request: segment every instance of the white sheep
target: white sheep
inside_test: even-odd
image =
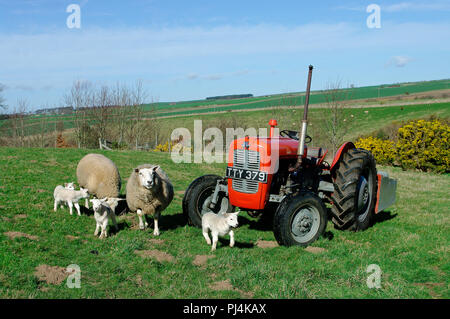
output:
[[[55,187],[54,194],[54,211],[57,212],[57,207],[59,203],[64,203],[69,206],[70,214],[71,215],[73,214],[72,210],[74,205],[77,210],[78,215],[81,216],[80,208],[78,202],[80,199],[89,197],[88,190],[83,188],[79,190],[69,189],[59,185]]]
[[[107,230],[107,226],[110,218],[117,232],[118,228],[114,211],[108,204],[108,198],[103,199],[91,199],[93,206],[94,213],[94,217],[96,221],[96,228],[94,234],[96,237],[101,228],[101,232],[99,238],[104,238],[108,236]]]
[[[98,198],[117,198],[119,194],[121,186],[121,180],[119,172],[113,161],[101,154],[95,154],[91,153],[83,157],[78,164],[76,172],[78,183],[80,186],[88,189],[89,194],[93,195]],[[90,204],[86,198],[85,204],[88,209]]]
[[[129,178],[126,187],[126,198],[128,206],[131,212],[136,212],[139,218],[139,225],[140,229],[144,229],[148,225],[143,219],[144,215],[153,215],[154,219],[154,230],[153,234],[156,236],[160,235],[158,224],[158,220],[162,211],[171,203],[174,194],[173,190],[173,186],[165,172],[158,166],[150,164],[143,164],[134,169]]]

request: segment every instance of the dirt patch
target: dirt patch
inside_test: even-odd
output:
[[[196,266],[202,266],[206,265],[208,259],[214,258],[216,256],[212,255],[196,255],[192,263]]]
[[[161,239],[156,239],[152,238],[148,240],[151,244],[154,244],[159,245],[164,243],[165,241]]]
[[[23,186],[23,189],[30,189],[33,187],[31,186]]]
[[[162,251],[156,250],[135,250],[135,253],[143,258],[151,258],[155,259],[159,262],[163,262],[167,261],[168,262],[176,262],[174,257],[171,255]]]
[[[324,248],[318,247],[315,247],[309,246],[305,248],[305,251],[315,254],[324,252],[328,251]]]
[[[179,190],[181,191],[176,191],[175,193],[180,195],[184,195],[185,194],[185,190]]]
[[[15,221],[16,220],[19,219],[23,219],[27,218],[27,215],[25,214],[18,214],[14,216]]]
[[[36,270],[34,274],[39,280],[45,282],[49,284],[59,285],[60,283],[64,281],[69,274],[66,270],[65,268],[57,266],[51,266],[43,264],[36,267]]]
[[[7,159],[16,159],[19,157],[17,156],[7,156]]]
[[[419,286],[423,286],[427,288],[430,294],[433,299],[438,299],[442,298],[442,296],[436,293],[434,290],[435,287],[442,286],[445,284],[443,283],[426,282],[424,283],[415,283],[412,285]]]
[[[75,240],[79,238],[79,237],[71,235],[66,235],[65,237],[70,240]]]
[[[36,236],[20,232],[9,231],[11,232],[6,232],[3,234],[7,236],[11,239],[13,239],[21,237],[25,237],[31,240],[38,240],[39,238],[40,237]]]
[[[209,285],[209,288],[216,291],[231,290],[235,291],[239,293],[240,293],[242,298],[253,298],[254,294],[253,292],[247,292],[234,287],[232,285],[229,279],[221,281],[218,281],[213,283]]]
[[[37,160],[30,160],[30,163],[37,163]]]
[[[231,284],[229,279],[221,281],[218,281],[213,283],[209,285],[209,288],[213,290],[219,291],[224,290],[234,290],[234,288]]]
[[[272,241],[258,240],[256,243],[257,247],[262,248],[272,248],[277,247],[279,246],[277,242],[276,241]]]
[[[37,193],[41,193],[48,192],[46,190],[42,189],[37,189],[36,191]]]

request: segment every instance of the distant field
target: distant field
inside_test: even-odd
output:
[[[398,180],[397,203],[378,215],[376,224],[364,232],[337,232],[329,222],[326,235],[313,244],[313,248],[287,247],[259,248],[262,239],[273,245],[274,237],[269,223],[241,214],[240,225],[236,232],[236,248],[228,248],[228,237],[221,241],[216,252],[212,254],[199,229],[187,226],[181,212],[181,202],[184,191],[193,179],[204,174],[224,174],[224,164],[205,165],[197,164],[174,164],[167,154],[151,152],[82,150],[74,149],[34,149],[0,148],[0,298],[450,298],[449,281],[450,269],[449,246],[450,239],[449,200],[450,176],[402,171],[396,168],[381,168]],[[53,212],[52,191],[57,184],[75,180],[76,163],[86,154],[92,151],[105,154],[117,164],[123,181],[121,194],[125,193],[126,181],[133,167],[143,163],[159,163],[167,173],[175,186],[175,198],[160,220],[161,235],[156,241],[151,229],[142,232],[137,229],[137,217],[131,214],[119,216],[120,231],[103,240],[93,237],[95,223],[91,211],[84,210],[81,217],[69,215],[67,208]],[[68,289],[65,279],[51,278],[43,279],[37,270],[64,270],[69,264],[78,264],[81,270],[81,289]],[[381,269],[381,289],[369,289],[366,284],[367,266],[377,264]],[[158,262],[155,256],[167,258]]]
[[[304,92],[290,93],[249,98],[225,100],[203,100],[179,102],[169,102],[148,104],[144,105],[145,117],[158,117],[179,116],[197,114],[205,114],[209,113],[270,108],[277,107],[302,107],[304,104]],[[409,95],[419,93],[450,89],[450,79],[442,80],[396,84],[363,87],[344,89],[346,96],[349,101],[358,101],[358,105],[365,106],[371,99],[373,104],[379,98],[378,105],[386,103],[383,98],[393,97],[398,96],[399,101],[407,99]],[[44,125],[48,131],[54,130],[57,122],[63,122],[66,130],[74,127],[73,119],[73,115],[33,115],[26,119],[27,127],[27,135],[32,135],[38,133],[41,129],[41,125]],[[323,91],[312,91],[310,101],[311,105],[324,103],[326,100]],[[0,121],[0,131],[5,124],[5,121]],[[419,102],[423,97],[416,98]],[[41,124],[42,119],[45,119],[45,123]]]

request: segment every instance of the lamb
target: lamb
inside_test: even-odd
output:
[[[119,172],[115,163],[103,155],[90,153],[83,157],[78,164],[76,172],[78,183],[80,186],[88,189],[89,194],[93,195],[98,198],[117,198],[119,194],[121,186],[121,180]],[[89,203],[86,198],[85,205],[89,209]]]
[[[70,214],[71,216],[73,213],[72,209],[74,205],[77,210],[78,215],[81,216],[80,208],[78,202],[80,199],[89,197],[88,190],[83,188],[79,190],[69,189],[59,185],[55,187],[54,194],[54,211],[57,212],[57,207],[59,203],[65,203],[69,206]]]
[[[153,234],[157,236],[160,234],[158,224],[158,220],[162,211],[171,203],[174,195],[173,186],[165,172],[163,171],[159,165],[143,164],[133,170],[128,180],[126,187],[126,198],[128,206],[131,212],[136,212],[139,218],[139,227],[143,230],[148,225],[143,219],[144,215],[153,215],[154,219],[154,230]]]
[[[107,226],[110,218],[113,222],[113,223],[117,232],[118,228],[115,216],[114,210],[109,206],[107,197],[101,200],[97,199],[91,199],[93,206],[94,213],[94,217],[96,221],[96,228],[94,234],[96,237],[101,228],[101,232],[99,238],[104,238],[108,236],[107,230]]]
[[[212,246],[211,251],[215,251],[218,239],[218,236],[230,235],[230,247],[233,247],[235,243],[234,237],[234,233],[232,229],[238,227],[238,221],[237,216],[239,212],[233,213],[229,213],[217,214],[211,212],[205,213],[202,217],[202,233],[208,245],[211,245],[211,241],[208,234],[211,230],[212,242]]]

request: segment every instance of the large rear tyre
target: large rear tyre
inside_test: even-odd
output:
[[[232,207],[230,204],[225,192],[219,191],[217,203],[212,210],[210,206],[217,183],[217,181],[223,179],[222,177],[215,175],[204,175],[193,181],[189,186],[184,195],[182,203],[183,213],[187,218],[188,224],[197,227],[201,227],[201,219],[203,215],[208,212],[219,213],[227,213],[232,211]]]
[[[283,201],[278,208],[274,216],[274,234],[277,241],[280,245],[289,246],[297,245],[302,246],[307,246],[319,238],[324,233],[327,222],[327,215],[326,208],[322,200],[316,195],[312,193],[305,193],[288,198]]]
[[[352,149],[345,153],[336,170],[334,185],[335,190],[331,197],[332,201],[331,214],[332,212],[332,221],[337,229],[356,231],[368,229],[373,219],[376,201],[377,187],[377,175],[375,159],[369,151],[360,148]]]

